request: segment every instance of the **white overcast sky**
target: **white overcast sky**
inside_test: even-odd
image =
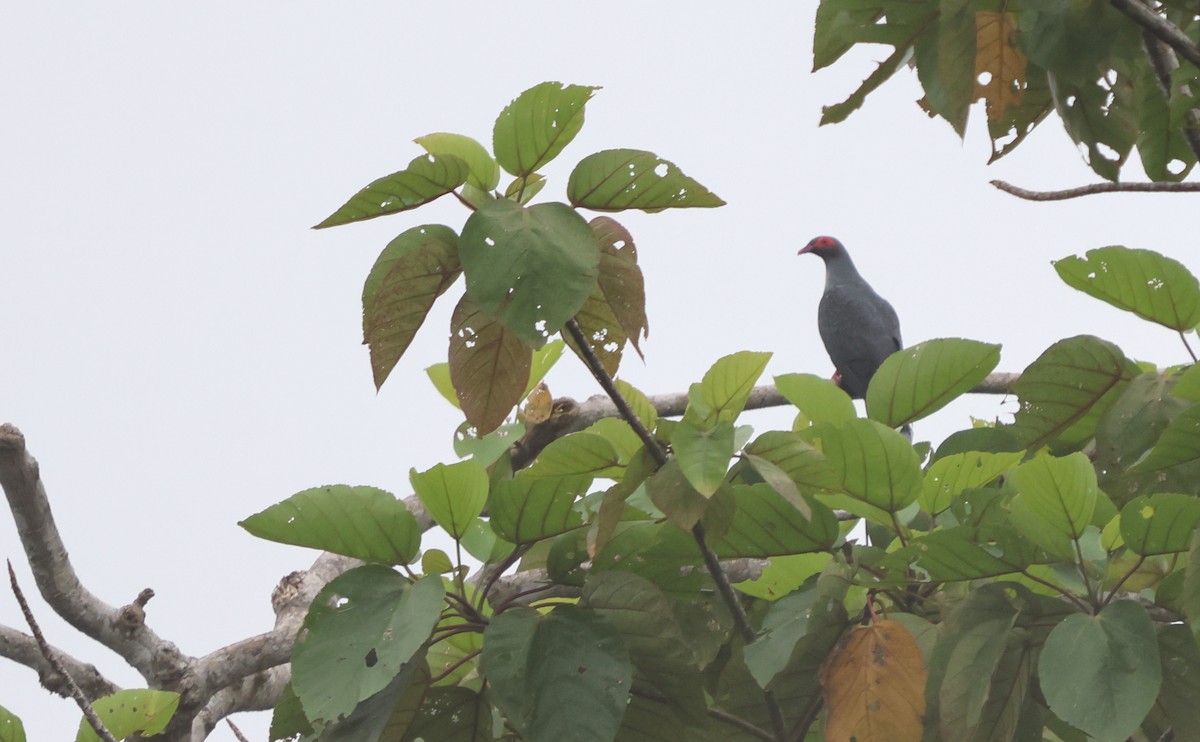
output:
[[[60,529],[83,581],[104,600],[120,606],[152,586],[149,622],[188,653],[201,654],[271,626],[269,593],[281,575],[306,566],[315,553],[253,539],[235,521],[303,489],[329,483],[370,484],[406,495],[408,470],[450,460],[458,414],[432,390],[422,369],[444,359],[452,297],[437,307],[382,391],[376,395],[360,334],[362,281],[385,242],[408,227],[435,221],[459,227],[467,213],[449,199],[418,211],[321,232],[308,229],[369,181],[400,168],[420,151],[411,139],[437,130],[464,133],[490,144],[492,121],[509,99],[542,80],[599,85],[580,136],[550,168],[543,198],[562,198],[570,167],[589,152],[616,147],[645,148],[673,161],[728,202],[725,208],[627,215],[646,277],[650,330],[645,365],[628,358],[622,376],[648,393],[684,390],[719,356],[744,348],[775,353],[767,374],[832,371],[814,324],[823,277],[821,261],[795,252],[818,233],[841,237],[867,279],[898,309],[906,342],[957,336],[1004,343],[1000,370],[1019,371],[1056,339],[1089,332],[1116,342],[1130,355],[1168,365],[1187,360],[1177,337],[1085,297],[1060,283],[1049,261],[1109,243],[1156,249],[1200,269],[1191,196],[1112,195],[1055,204],[1022,202],[987,185],[993,177],[1040,189],[1095,181],[1054,117],[1009,158],[990,168],[982,110],[975,110],[966,144],[918,109],[915,75],[906,69],[843,125],[817,128],[821,107],[846,97],[886,51],[859,53],[816,75],[810,74],[814,3],[238,3],[8,3],[0,27],[3,160],[0,169],[0,421],[20,426],[40,464]],[[32,741],[68,739],[77,725],[77,710],[38,687],[34,672],[0,660],[0,703],[23,718]],[[0,518],[0,557],[12,559],[51,640],[130,688],[140,680],[112,654],[68,629],[37,596],[8,513]],[[939,440],[975,416],[1010,414],[1015,404],[988,397],[958,402],[917,427],[918,438]],[[599,391],[574,359],[566,356],[548,379],[553,393],[582,399]],[[25,628],[8,590],[0,592],[0,622]],[[265,739],[266,714],[236,719],[252,738]],[[787,413],[747,415],[759,430],[788,424]],[[1145,179],[1135,164],[1125,178]]]

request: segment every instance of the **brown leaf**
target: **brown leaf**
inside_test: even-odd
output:
[[[636,249],[631,235],[622,225],[608,217],[596,217],[589,224],[602,250],[597,286],[575,317],[591,346],[611,376],[617,372],[625,343],[630,341],[641,357],[639,342],[648,332],[645,311],[644,279],[637,263]]]
[[[976,43],[975,82],[973,100],[984,98],[989,121],[999,121],[1010,108],[1021,104],[1026,86],[1027,57],[1015,46],[1014,40],[1017,29],[1016,21],[1012,13],[985,11],[979,11],[976,15]],[[979,77],[986,73],[989,77],[987,84],[980,84]]]
[[[821,672],[821,682],[828,710],[825,732],[828,742],[901,742],[922,740],[925,709],[924,695],[927,675],[917,643],[910,633],[897,621],[884,620],[869,626],[855,629],[844,645],[828,658]]]
[[[553,399],[548,387],[544,382],[540,382],[530,393],[526,399],[523,411],[524,423],[531,426],[547,421],[551,416],[553,405]]]
[[[532,350],[515,335],[483,313],[472,299],[464,294],[452,315],[449,354],[450,378],[468,422],[477,428],[478,435],[482,436],[496,429],[520,400],[530,376]]]

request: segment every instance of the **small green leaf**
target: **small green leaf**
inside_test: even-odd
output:
[[[1013,385],[1012,390],[1019,397],[1021,406],[1010,429],[1022,444],[1031,450],[1036,450],[1057,437],[1086,415],[1094,406],[1111,404],[1128,382],[1139,374],[1138,368],[1114,345],[1093,336],[1078,336],[1055,343],[1033,362]]]
[[[349,713],[360,703],[385,687],[428,639],[440,616],[444,591],[441,577],[433,576],[412,583],[391,569],[376,564],[349,570],[328,583],[313,601],[292,654],[293,686],[309,718],[329,721]]]
[[[868,415],[888,426],[896,428],[928,416],[983,381],[999,362],[1000,346],[971,340],[948,338],[931,340],[893,354],[886,359],[871,379],[866,398]]]
[[[774,603],[764,617],[759,639],[743,649],[747,667],[760,686],[765,688],[786,665],[797,642],[808,633],[808,621],[819,593],[811,587],[786,595]],[[810,585],[815,585],[814,579]]]
[[[499,167],[497,163],[480,143],[467,136],[450,133],[434,133],[418,138],[414,141],[432,155],[454,155],[466,162],[470,170],[467,182],[484,191],[491,191],[499,184]]]
[[[584,492],[592,479],[586,476],[542,478],[520,475],[513,479],[498,482],[494,485],[489,506],[491,526],[499,536],[517,545],[531,543],[572,530],[582,525],[581,514],[572,508],[575,498]]]
[[[461,409],[456,392],[451,381],[450,374],[450,368],[448,363],[440,363],[429,366],[425,369],[428,377],[435,388],[441,395],[457,409]]]
[[[776,376],[774,380],[778,391],[792,404],[798,407],[810,425],[825,423],[838,423],[853,419],[857,416],[853,402],[848,394],[830,380],[821,378],[815,375],[795,373]]]
[[[1188,550],[1192,535],[1200,523],[1200,499],[1182,494],[1154,494],[1135,498],[1125,505],[1120,514],[1121,533],[1125,543],[1133,552],[1145,556],[1183,552]]]
[[[1179,262],[1152,251],[1129,249],[1119,245],[1089,250],[1084,257],[1073,256],[1054,262],[1055,269],[1067,284],[1103,301],[1174,330],[1185,332],[1200,324],[1200,282]]]
[[[1019,492],[1011,504],[1013,522],[1020,531],[1036,543],[1057,556],[1071,555],[1070,541],[1079,539],[1091,523],[1099,495],[1095,471],[1087,457],[1080,452],[1061,458],[1041,455],[1019,466],[1012,475]]]
[[[489,486],[487,473],[482,465],[472,460],[449,465],[439,464],[424,472],[419,473],[414,469],[410,469],[409,480],[415,492],[433,519],[455,539],[461,538],[467,528],[482,511],[487,502]]]
[[[840,481],[840,488],[849,496],[889,513],[896,513],[916,501],[921,492],[923,476],[916,453],[903,435],[873,420],[855,419],[838,425],[826,424],[812,430],[832,470]]]
[[[1024,454],[1020,452],[1008,453],[988,453],[969,451],[940,458],[931,465],[925,476],[923,488],[919,500],[922,510],[928,513],[937,514],[950,507],[952,500],[967,490],[984,486],[1022,460]]]
[[[734,425],[727,421],[716,422],[710,429],[701,429],[691,424],[686,419],[674,428],[671,441],[682,472],[692,487],[706,497],[711,496],[724,481],[734,449]]]
[[[545,82],[524,91],[505,108],[495,122],[493,134],[493,148],[498,162],[507,171],[516,176],[529,176],[555,158],[575,137],[584,123],[584,106],[600,87],[567,85],[556,82]]]
[[[497,320],[528,345],[538,349],[581,309],[596,286],[600,259],[600,248],[588,224],[572,208],[560,203],[539,204],[528,208],[503,200],[483,206],[471,214],[463,228],[458,246],[468,293],[485,313]]]
[[[839,535],[838,522],[832,511],[810,497],[806,497],[812,515],[809,519],[766,484],[737,485],[732,488],[737,507],[729,530],[713,548],[723,558],[753,557],[758,558],[823,551],[832,547]]]
[[[324,550],[360,559],[390,564],[407,564],[415,558],[420,544],[420,532],[415,519],[403,503],[388,492],[373,487],[333,485],[305,490],[238,523],[252,535],[276,542]]]
[[[1200,363],[1194,363],[1181,373],[1173,390],[1175,395],[1189,400],[1200,401]]]
[[[557,477],[582,475],[592,478],[619,478],[623,470],[618,454],[610,441],[598,434],[584,431],[570,434],[553,441],[539,453],[534,463],[521,475],[527,477]]]
[[[734,421],[744,408],[750,393],[771,358],[772,353],[743,351],[720,358],[706,373],[697,388],[698,400],[689,401],[689,415],[698,420],[699,427],[709,427],[719,420]]]
[[[498,428],[519,401],[530,374],[532,351],[519,337],[484,313],[468,295],[464,295],[452,314],[449,353],[449,368],[452,384],[467,420],[483,435]]]
[[[578,163],[572,172],[568,184],[568,198],[572,205],[597,211],[618,211],[633,209],[654,212],[669,208],[704,207],[720,207],[726,203],[696,181],[685,175],[672,163],[650,152],[628,149],[616,149],[599,152],[588,156]]]
[[[497,461],[525,435],[526,427],[521,423],[511,423],[502,425],[481,437],[477,435],[477,430],[468,422],[464,422],[455,431],[453,445],[456,455],[463,458],[469,457],[477,463],[488,468]]]
[[[1051,711],[1064,721],[1103,742],[1122,742],[1135,732],[1154,704],[1162,679],[1157,640],[1153,625],[1143,608],[1133,601],[1115,601],[1094,617],[1077,614],[1069,616],[1050,633],[1038,660],[1038,675],[1041,688]]]
[[[677,458],[673,458],[646,480],[646,489],[651,501],[670,521],[684,531],[690,531],[704,516],[709,506],[710,500],[698,491],[687,479]]]
[[[653,430],[658,423],[658,414],[656,408],[646,395],[623,380],[618,379],[614,382],[618,390],[625,399],[637,417],[648,430]]]
[[[180,697],[178,693],[156,690],[133,689],[121,691],[94,701],[91,705],[102,723],[115,739],[124,739],[138,733],[148,737],[161,733],[174,715],[179,705]],[[75,742],[99,742],[99,737],[86,718],[82,718]]]
[[[467,181],[471,169],[464,160],[452,155],[438,155],[426,154],[413,159],[405,169],[374,181],[361,190],[341,207],[313,229],[318,229],[370,219],[415,208],[449,193]]]
[[[515,548],[513,544],[500,539],[487,521],[477,518],[467,529],[461,539],[462,546],[474,557],[483,563],[496,562],[507,557]]]
[[[26,742],[26,736],[22,721],[14,714],[8,711],[4,707],[0,706],[0,742]]]
[[[505,197],[510,200],[522,205],[528,204],[544,187],[546,183],[544,175],[534,173],[527,176],[517,178],[510,183],[505,192]]]
[[[431,549],[424,552],[422,556],[421,565],[422,572],[426,575],[445,574],[454,571],[454,565],[447,554],[443,551],[439,549]]]
[[[786,431],[769,431],[760,435],[745,448],[745,453],[753,458],[767,461],[786,473],[802,493],[812,494],[840,488],[840,479],[831,468],[823,453],[808,443],[804,442],[797,434]]]

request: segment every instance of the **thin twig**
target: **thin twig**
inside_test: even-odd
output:
[[[776,738],[766,731],[754,724],[746,720],[718,709],[709,708],[706,712],[708,716],[728,725],[733,726],[765,742],[775,742]]]
[[[47,643],[23,593],[19,585],[11,560],[7,560],[7,564],[11,588],[42,654],[51,667],[66,680],[71,695],[92,727],[100,738],[106,742],[117,742],[107,729],[92,707],[90,701],[65,669]]]
[[[483,650],[474,650],[449,666],[443,671],[431,679],[431,684],[435,684],[443,680],[463,665],[479,656]]]
[[[1184,332],[1180,330],[1179,334],[1182,341],[1184,345],[1192,359],[1194,363],[1200,361],[1197,356],[1196,352],[1192,348],[1188,341]]]
[[[1022,575],[1031,580],[1047,587],[1055,591],[1065,598],[1072,602],[1081,609],[1092,614],[1092,607],[1085,601],[1079,598],[1070,591],[1045,579],[1032,574],[1026,569],[1021,571]]]
[[[800,740],[804,740],[807,736],[809,729],[816,719],[823,705],[823,699],[820,695],[816,696],[797,726],[797,732],[794,739]]]
[[[230,719],[226,719],[226,722],[230,728],[238,742],[250,742],[240,730]]]
[[[1114,598],[1125,582],[1141,568],[1145,560],[1145,556],[1141,555],[1137,560],[1131,569],[1128,570],[1117,582],[1107,597],[1101,602],[1101,608],[1108,605]]]
[[[1051,191],[1034,191],[1018,187],[1001,180],[991,180],[991,184],[1000,190],[1026,200],[1037,201],[1056,201],[1103,193],[1126,192],[1157,193],[1185,193],[1200,192],[1200,182],[1169,182],[1097,183],[1070,189]]]
[[[1139,0],[1110,0],[1113,7],[1172,48],[1181,56],[1200,68],[1200,48],[1181,30],[1165,18]]]

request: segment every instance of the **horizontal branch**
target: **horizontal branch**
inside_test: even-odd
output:
[[[1189,193],[1200,192],[1200,183],[1192,182],[1169,182],[1097,183],[1069,189],[1052,191],[1035,191],[1022,188],[1000,180],[991,180],[991,184],[1000,190],[1026,200],[1037,201],[1056,201],[1103,193],[1127,192],[1150,193]]]
[[[34,637],[11,627],[0,625],[0,656],[35,671],[43,688],[65,698],[71,694],[66,678],[52,668],[38,647]],[[116,693],[121,688],[103,676],[95,666],[81,661],[50,645],[52,651],[66,672],[89,698],[95,699]]]

